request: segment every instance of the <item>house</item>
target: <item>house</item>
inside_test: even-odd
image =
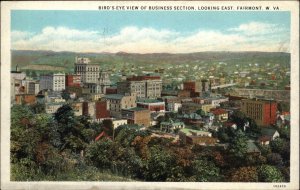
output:
[[[262,128],[261,132],[262,136],[266,136],[270,138],[271,141],[276,139],[276,138],[280,137],[280,136],[279,132],[275,129],[271,128]]]
[[[162,131],[169,132],[173,132],[177,129],[181,129],[185,127],[184,123],[179,121],[175,121],[175,123],[171,118],[169,121],[161,122],[160,126],[160,130]]]
[[[290,125],[290,113],[288,112],[282,112],[282,113],[277,115],[276,122],[276,126],[279,127],[289,127]]]
[[[261,145],[269,145],[271,140],[271,137],[267,136],[262,136],[258,138],[258,143]]]
[[[215,120],[216,119],[220,121],[227,121],[228,119],[228,113],[225,109],[217,108],[215,109],[211,109],[211,114],[212,112],[215,116]]]
[[[259,149],[255,144],[253,140],[248,140],[247,143],[247,153],[249,154],[256,155],[260,155],[261,153]]]

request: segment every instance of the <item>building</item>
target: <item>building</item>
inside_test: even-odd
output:
[[[101,90],[101,88],[99,84],[95,83],[84,83],[84,89],[86,89],[88,93],[88,94],[97,93],[97,94],[102,93]]]
[[[57,110],[65,104],[63,103],[56,103],[50,102],[52,103],[46,103],[45,106],[45,112],[48,114],[52,114],[56,113]]]
[[[160,130],[166,132],[175,132],[175,130],[178,130],[184,128],[185,126],[183,122],[177,121],[174,122],[174,121],[170,119],[170,120],[165,122],[161,122],[160,126]]]
[[[165,112],[165,102],[163,101],[158,100],[154,99],[149,99],[143,98],[145,99],[138,99],[137,102],[137,107],[145,108],[152,112]]]
[[[87,58],[76,57],[75,60],[75,74],[81,76],[81,82],[84,83],[98,83],[100,72],[100,66],[97,64],[91,64],[89,59]]]
[[[215,115],[215,119],[219,121],[227,121],[228,119],[228,112],[226,110],[219,108],[215,108],[217,109],[211,109],[211,111],[209,111]]]
[[[100,92],[104,94],[106,94],[106,90],[109,86],[110,87],[111,84],[110,77],[109,78],[110,74],[108,71],[102,71],[104,70],[100,71],[98,82],[98,83],[100,87]]]
[[[187,81],[183,83],[183,90],[190,91],[193,96],[193,94],[199,96],[202,92],[206,92],[210,90],[210,84],[208,80],[202,79],[204,80],[198,81]]]
[[[104,119],[110,118],[110,114],[107,107],[107,101],[102,100],[100,101],[96,101],[95,104],[95,117],[97,118],[94,118],[98,121],[100,121]]]
[[[16,69],[15,71],[11,71],[11,77],[14,79],[18,80],[22,80],[26,78],[26,73],[20,71],[18,66],[17,64]]]
[[[116,120],[112,120],[112,124],[114,128],[115,129],[122,125],[127,125],[128,124],[127,119],[118,119]]]
[[[158,76],[151,76],[145,75],[147,76],[134,76],[126,79],[126,81],[122,81],[117,83],[117,86],[118,94],[132,93],[136,93],[138,98],[154,98],[161,97],[162,87],[162,81],[160,77]]]
[[[257,124],[257,125],[264,126],[265,126],[277,123],[276,122],[277,110],[277,102],[269,100],[249,99],[245,99],[241,100],[241,111],[247,115],[247,117],[249,117],[255,120]]]
[[[28,88],[28,92],[29,94],[33,94],[37,95],[39,93],[40,89],[40,84],[37,82],[29,82]]]
[[[86,101],[82,103],[82,115],[89,116],[93,119],[95,119],[95,109],[96,111],[95,106],[95,102],[88,102]]]
[[[247,143],[247,154],[258,155],[262,154],[261,153],[259,149],[256,145],[252,140],[248,140]]]
[[[117,94],[117,88],[115,87],[107,87],[105,93],[106,94]]]
[[[20,105],[23,104],[30,104],[28,105],[36,103],[36,99],[35,95],[31,94],[17,94],[19,95],[15,95],[15,103]]]
[[[201,109],[203,107],[201,106],[203,105],[192,102],[184,102],[183,104],[182,102],[181,112],[185,114],[190,114],[196,112],[196,111]]]
[[[81,76],[78,74],[67,74],[66,77],[65,82],[66,88],[69,87],[80,87],[81,83]]]
[[[181,142],[181,143],[186,144],[191,144],[208,145],[215,145],[218,141],[218,139],[217,138],[213,138],[211,133],[207,131],[195,130],[186,128],[179,130],[179,138]]]
[[[57,74],[41,75],[40,78],[40,90],[48,89],[50,90],[57,91],[61,91],[65,89],[65,74],[63,73],[55,73]]]
[[[107,101],[108,105],[108,109],[110,112],[111,117],[120,118],[122,117],[121,110],[123,109],[127,109],[131,108],[136,107],[136,94],[124,94],[126,95],[120,94],[112,94],[110,95],[105,95],[104,98]]]
[[[148,109],[135,107],[134,108],[124,109],[122,109],[122,117],[123,119],[127,119],[129,125],[130,124],[136,124],[145,127],[149,127],[150,125],[151,120],[150,115],[150,111]]]
[[[81,102],[74,102],[71,104],[72,109],[73,109],[75,117],[76,116],[81,116],[83,113],[83,103]]]

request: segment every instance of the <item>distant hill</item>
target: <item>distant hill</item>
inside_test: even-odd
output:
[[[74,61],[76,56],[80,56],[89,57],[92,61],[92,62],[101,64],[107,67],[117,66],[121,64],[128,63],[141,66],[151,64],[161,65],[166,64],[181,64],[209,62],[220,61],[226,62],[228,61],[241,63],[256,62],[265,62],[282,63],[286,64],[290,62],[290,54],[281,52],[207,52],[185,53],[178,54],[162,53],[154,53],[144,54],[120,52],[116,53],[109,53],[105,52],[101,53],[87,53],[65,52],[43,51],[19,50],[12,50],[12,63],[11,67],[14,68],[17,64],[21,69],[40,70],[60,70],[65,69],[65,71],[72,71],[74,67]],[[43,65],[47,65],[47,67],[38,67]]]

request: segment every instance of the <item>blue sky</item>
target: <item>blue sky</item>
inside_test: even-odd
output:
[[[141,53],[160,52],[181,53],[200,51],[209,51],[213,50],[220,51],[248,51],[289,51],[290,29],[290,12],[284,12],[260,11],[254,12],[231,11],[226,12],[218,11],[137,11],[122,11],[118,12],[106,11],[24,11],[14,10],[11,15],[12,49],[53,50],[61,51],[94,52],[116,52],[121,51]]]

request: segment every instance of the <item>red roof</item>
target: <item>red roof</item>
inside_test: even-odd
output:
[[[231,127],[236,124],[232,122],[226,122],[223,124],[227,127]]]
[[[100,133],[95,139],[95,141],[98,141],[102,136],[103,138],[103,136],[108,138],[111,139],[104,131]]]
[[[212,113],[215,115],[220,115],[225,114],[228,112],[226,110],[222,109],[214,109],[216,110],[211,110],[211,114]]]
[[[265,136],[261,136],[261,138],[260,136],[258,140],[261,142],[264,142],[271,141],[271,137]]]

